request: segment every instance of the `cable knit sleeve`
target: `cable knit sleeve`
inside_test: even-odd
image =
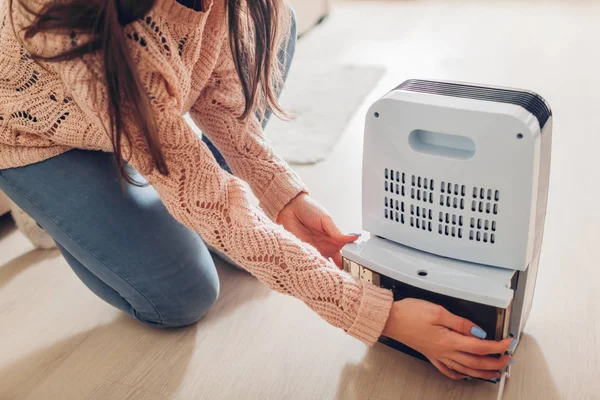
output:
[[[215,70],[190,112],[192,119],[220,150],[234,174],[249,183],[253,191],[260,201],[261,206],[271,219],[276,219],[280,211],[296,196],[302,192],[308,192],[307,188],[293,170],[276,154],[264,138],[261,126],[255,115],[243,121],[236,117],[242,114],[245,101],[230,49],[229,43],[225,35]]]
[[[358,282],[323,258],[314,248],[303,243],[267,217],[261,210],[250,203],[245,187],[242,181],[221,169],[208,149],[176,111],[165,110],[158,121],[166,158],[170,172],[168,176],[164,176],[155,171],[143,173],[158,192],[170,213],[183,224],[199,232],[205,241],[226,254],[232,259],[274,290],[299,298],[329,323],[370,344],[377,340],[382,331],[388,316],[391,300],[391,292]],[[147,171],[149,161],[143,156],[131,157],[132,164],[141,171]]]

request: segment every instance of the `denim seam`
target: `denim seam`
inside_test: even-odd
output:
[[[50,216],[46,212],[15,186],[7,179],[3,175],[1,170],[0,173],[0,178],[10,187],[23,196],[23,198],[36,208],[51,221],[69,238],[93,258],[103,265],[124,281],[147,301],[159,317],[160,321],[160,326],[164,325],[164,319],[156,307],[146,295],[119,273],[112,268],[104,261],[100,259],[84,246],[79,243]],[[139,313],[134,309],[135,314]]]

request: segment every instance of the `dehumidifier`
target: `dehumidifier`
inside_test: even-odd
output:
[[[372,235],[367,241],[346,246],[342,251],[345,269],[355,277],[392,290],[396,301],[407,297],[423,299],[442,305],[451,312],[474,322],[488,333],[487,339],[498,340],[509,337],[519,338],[531,307],[541,249],[549,182],[552,116],[549,106],[538,94],[528,91],[461,83],[408,80],[374,103],[367,114],[364,141],[362,189],[363,228]],[[424,359],[423,355],[401,343],[382,336],[380,341],[407,354]]]

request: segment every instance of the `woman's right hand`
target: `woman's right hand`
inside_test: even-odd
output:
[[[483,340],[473,335],[484,332],[469,320],[454,315],[441,306],[422,300],[407,298],[394,303],[383,334],[402,343],[423,354],[431,361],[433,365],[445,375],[453,379],[464,379],[468,377],[474,377],[489,380],[500,377],[499,370],[504,369],[513,357],[504,355],[499,358],[489,357],[493,354],[504,354],[514,339],[508,339],[501,341]]]

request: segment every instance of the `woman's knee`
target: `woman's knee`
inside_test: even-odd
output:
[[[163,290],[156,301],[153,304],[154,312],[149,316],[143,316],[136,313],[136,318],[149,325],[162,328],[176,328],[191,325],[199,321],[208,311],[216,301],[219,295],[220,285],[217,273],[214,268],[207,270],[205,268],[183,285],[174,286],[168,285],[167,290]]]

